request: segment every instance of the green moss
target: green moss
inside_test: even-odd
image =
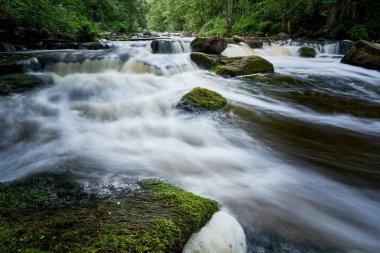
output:
[[[217,203],[208,199],[203,198],[166,183],[156,180],[146,180],[138,182],[140,189],[135,192],[121,191],[110,188],[112,194],[106,197],[102,197],[87,191],[80,185],[71,181],[66,175],[41,175],[0,185],[0,252],[167,252],[180,252],[191,234],[199,230],[211,217],[218,209]]]
[[[49,78],[45,78],[46,80],[41,79],[42,76],[39,77],[34,75],[24,74],[20,74],[16,73],[14,74],[10,74],[0,75],[0,95],[8,95],[12,93],[20,93],[33,89],[49,82]]]
[[[198,110],[202,111],[207,110],[216,110],[221,108],[226,105],[227,101],[223,96],[216,92],[200,87],[196,87],[182,97],[180,101],[177,106],[178,108],[190,111],[194,111]]]
[[[233,77],[241,75],[241,69],[240,69],[237,67],[230,66],[226,65],[220,65],[211,69],[210,71],[215,73],[215,74],[219,75],[223,77]]]

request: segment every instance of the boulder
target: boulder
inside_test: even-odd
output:
[[[222,59],[228,57],[226,57],[219,55],[212,55],[203,53],[195,52],[196,53],[191,53],[190,56],[191,60],[197,64],[198,66],[202,68],[209,69],[218,65],[219,65]]]
[[[0,246],[3,252],[43,252],[69,252],[99,252],[181,252],[187,240],[204,226],[218,210],[218,204],[214,201],[192,194],[172,185],[153,179],[135,182],[131,180],[122,186],[106,186],[95,183],[87,186],[76,181],[77,176],[66,174],[41,174],[10,182],[0,183]]]
[[[15,93],[22,93],[47,84],[52,82],[51,79],[46,76],[39,75],[39,76],[27,74],[7,74],[5,75],[0,75],[0,96],[9,95]]]
[[[39,70],[40,68],[39,64],[35,57],[31,54],[15,54],[9,53],[7,54],[0,54],[0,74],[17,73],[21,73],[25,72],[29,70]]]
[[[216,92],[200,87],[196,87],[182,97],[178,104],[177,103],[177,108],[192,112],[197,111],[217,110],[225,106],[227,101],[223,96]]]
[[[226,77],[233,77],[245,75],[249,75],[259,73],[270,73],[274,72],[274,68],[272,64],[268,61],[258,56],[247,56],[245,57],[235,57],[229,58],[226,64],[219,65],[211,69],[211,71],[221,76]]]
[[[316,52],[314,48],[308,47],[301,47],[298,52],[301,57],[314,58],[316,56]]]
[[[255,48],[262,48],[263,46],[263,42],[256,39],[257,38],[251,37],[237,37],[237,36],[232,39],[237,42],[243,42],[249,46],[250,47],[254,49]]]
[[[205,38],[197,37],[196,39],[191,42],[191,47],[193,52],[201,52],[211,54],[221,54],[227,47],[227,41],[223,38],[219,37]]]
[[[232,57],[228,57],[217,55],[210,55],[202,53],[192,53],[190,56],[193,61],[201,68],[209,69],[213,72],[224,77],[233,77],[243,75],[247,75],[259,73],[270,73],[274,72],[274,68],[272,64],[268,61],[258,56]]]
[[[0,43],[0,52],[11,52],[16,51],[16,48],[12,45],[7,43],[1,42]]]
[[[380,44],[368,42],[368,41],[361,40],[356,43],[353,46],[341,61],[343,63],[362,67],[370,69],[380,70]]]

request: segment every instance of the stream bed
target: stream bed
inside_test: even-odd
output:
[[[157,54],[152,54],[151,41],[113,42],[114,47],[106,50],[58,50],[53,53],[62,60],[48,65],[42,73],[33,71],[33,75],[47,75],[52,81],[52,85],[24,93],[0,98],[0,181],[8,181],[39,172],[69,172],[84,182],[95,180],[109,184],[121,184],[127,180],[156,177],[171,181],[194,193],[217,200],[223,209],[235,216],[243,227],[247,238],[248,252],[266,253],[275,252],[380,252],[380,72],[343,64],[339,61],[348,49],[346,44],[339,42],[312,43],[286,41],[266,44],[262,49],[250,49],[244,44],[231,44],[223,54],[227,56],[259,55],[273,63],[276,73],[226,79],[199,68],[190,60],[190,39],[173,38],[170,43],[164,43]],[[217,91],[227,98],[228,104],[222,111],[200,114],[185,113],[175,108],[176,104],[185,93],[198,86]],[[317,49],[317,58],[299,58],[297,51],[303,44]]]

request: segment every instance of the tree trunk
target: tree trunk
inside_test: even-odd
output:
[[[336,20],[336,4],[334,3],[335,4],[331,4],[329,8],[328,13],[326,20],[326,27],[330,28],[331,27],[335,24]]]
[[[229,33],[229,24],[230,26],[229,19],[229,15],[228,0],[224,0],[225,17],[225,24],[226,34],[228,37]]]

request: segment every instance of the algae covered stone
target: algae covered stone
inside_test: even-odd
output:
[[[233,77],[245,75],[249,75],[259,73],[270,73],[274,72],[274,68],[272,64],[268,61],[258,56],[248,56],[246,57],[236,57],[228,58],[225,63],[217,66],[211,69],[211,71],[221,76],[226,77]]]
[[[48,84],[52,82],[51,78],[45,75],[40,74],[40,75],[25,74],[19,73],[10,74],[0,75],[0,96],[5,95],[9,95],[15,93],[21,93]]]
[[[163,252],[181,252],[183,247],[190,236],[204,226],[218,209],[217,203],[211,200],[200,197],[174,186],[158,180],[146,180],[135,182],[136,186],[131,188],[118,188],[111,185],[99,192],[98,186],[90,187],[75,183],[72,177],[65,175],[43,174],[8,183],[0,183],[0,252],[25,252],[29,250],[36,252]]]
[[[227,101],[222,95],[216,92],[200,87],[196,87],[188,93],[183,96],[177,105],[177,108],[182,109],[188,111],[197,111],[216,110],[221,108],[226,105]]]

